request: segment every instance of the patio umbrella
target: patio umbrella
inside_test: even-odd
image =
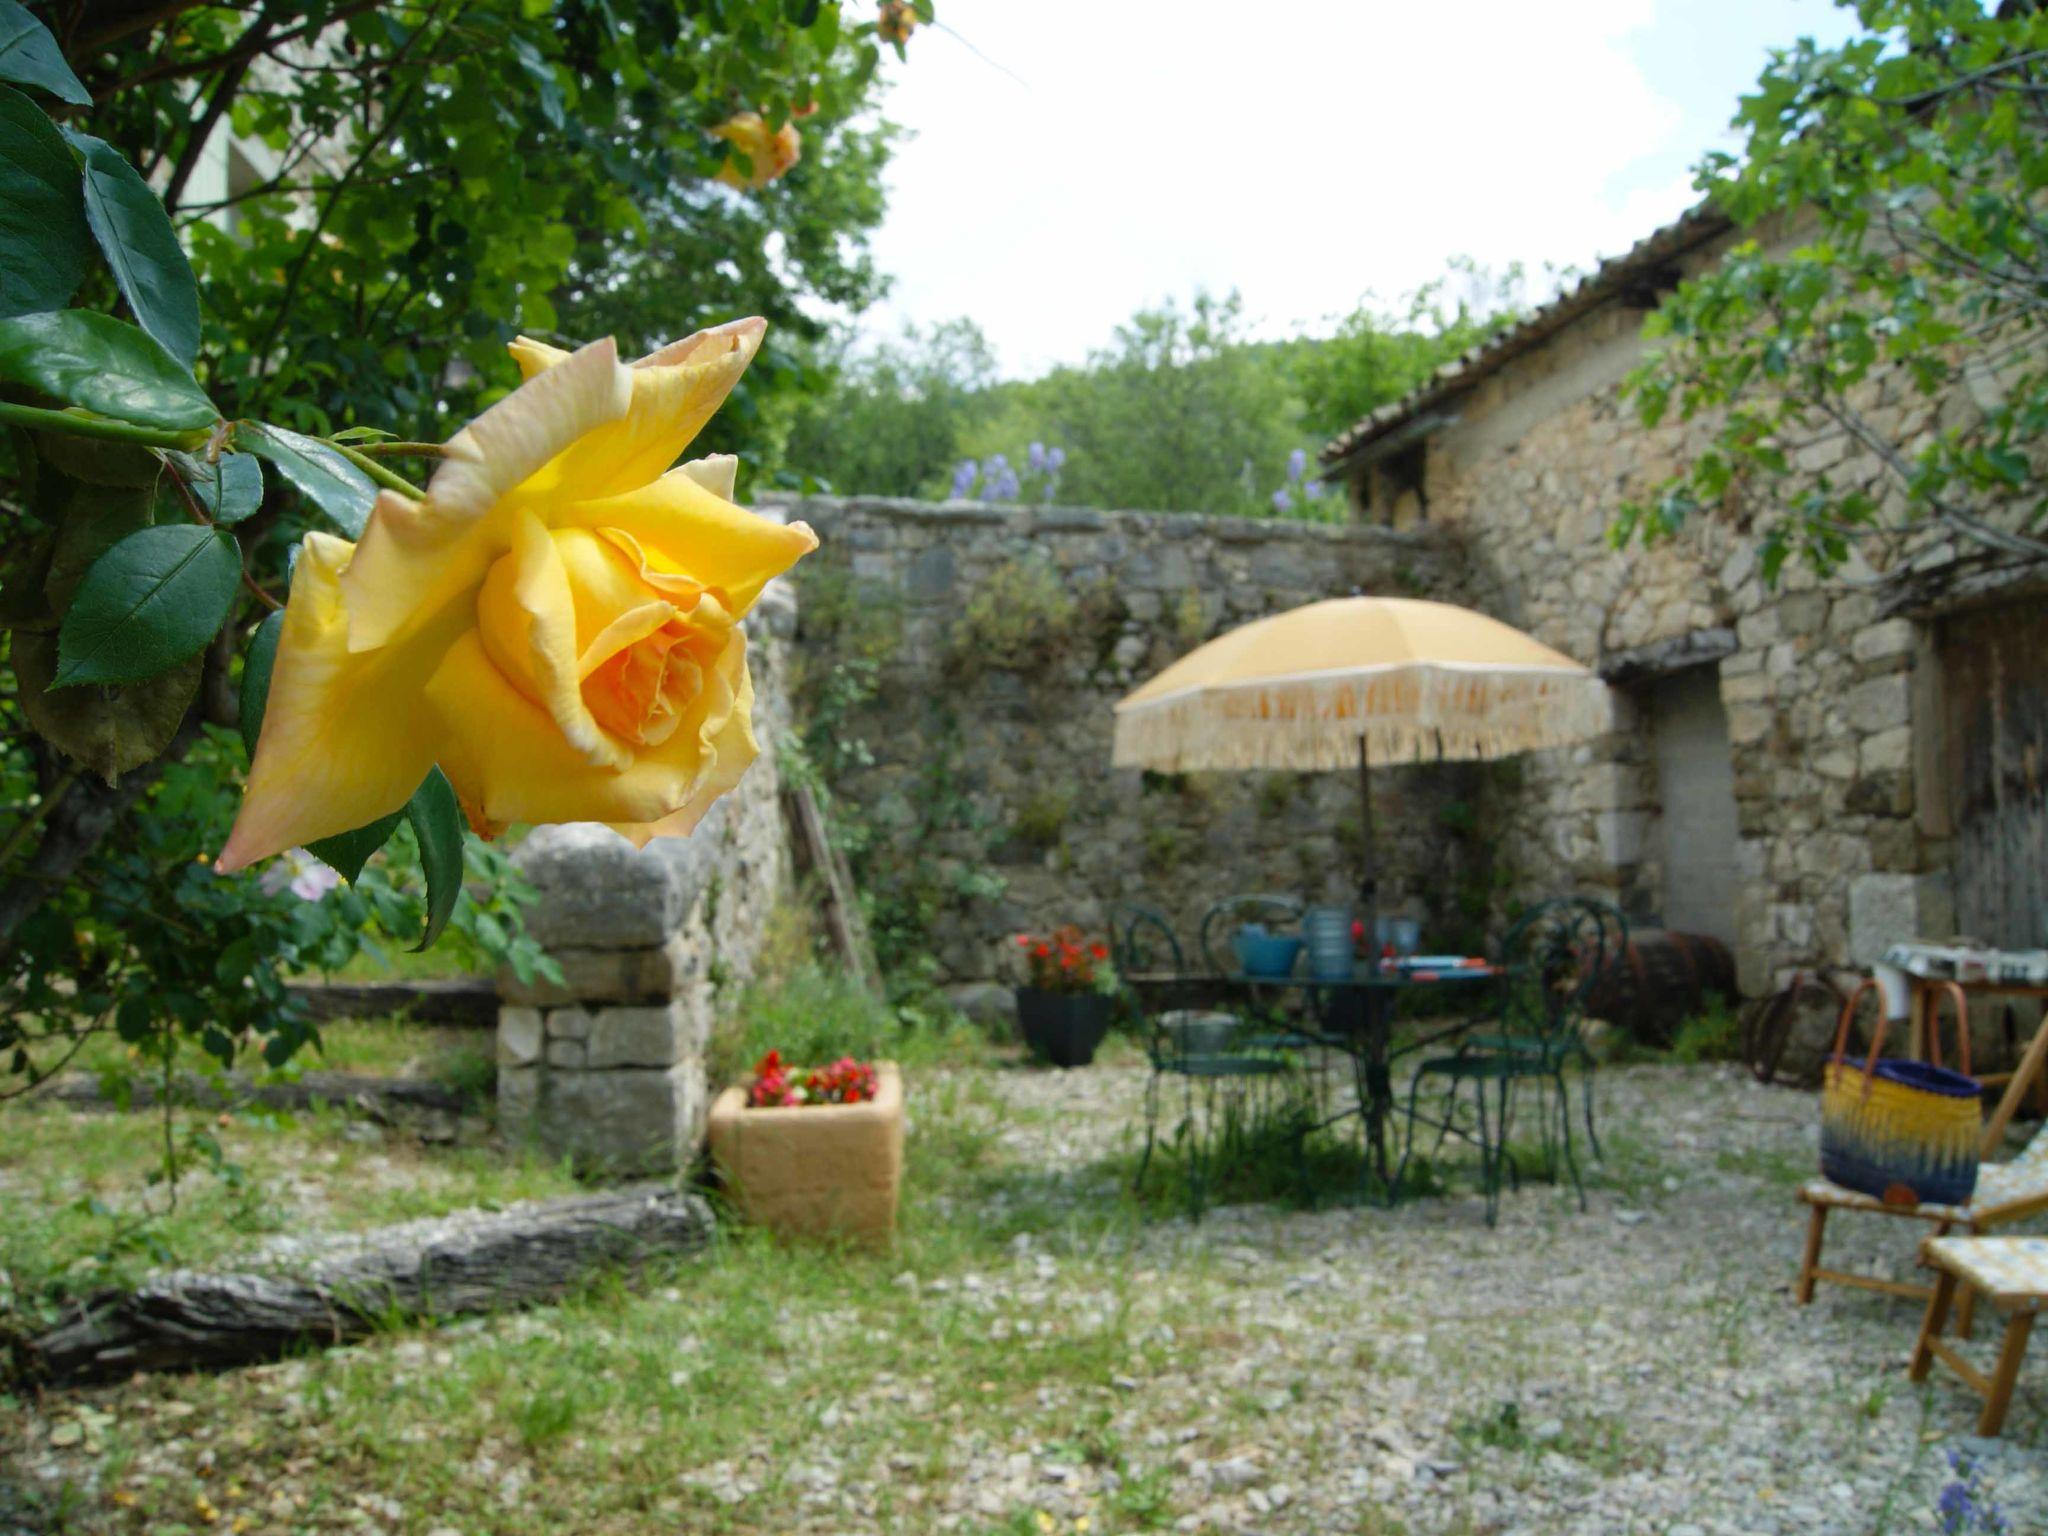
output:
[[[1358,596],[1322,601],[1242,625],[1183,657],[1115,705],[1114,765],[1166,772],[1248,769],[1314,771],[1358,767],[1365,851],[1361,896],[1369,925],[1376,916],[1376,872],[1369,768],[1424,760],[1488,759],[1580,741],[1606,730],[1612,714],[1606,687],[1590,669],[1504,623],[1472,610],[1434,601]]]

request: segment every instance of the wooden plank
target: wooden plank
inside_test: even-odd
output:
[[[807,784],[784,787],[783,804],[800,873],[818,881],[821,914],[833,952],[866,991],[880,996],[879,978],[849,869],[842,852],[832,844],[816,796]]]
[[[1982,943],[2009,949],[2030,949],[2048,941],[2041,928],[2048,905],[2048,675],[2048,604],[2031,599],[1957,616],[1941,624],[1938,641],[1945,720],[1945,786],[1955,835],[1953,859],[1958,930]]]

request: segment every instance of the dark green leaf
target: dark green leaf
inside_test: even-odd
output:
[[[401,808],[365,826],[307,844],[306,849],[334,869],[342,878],[352,884],[356,881],[368,859],[385,845],[406,813],[406,808]]]
[[[18,630],[13,638],[11,656],[19,683],[18,701],[31,727],[46,741],[110,783],[128,771],[157,757],[176,735],[199,684],[203,661],[196,655],[172,673],[126,687],[53,690],[49,687],[58,659],[57,636]]]
[[[463,836],[465,820],[452,785],[440,769],[434,767],[405,809],[416,834],[428,889],[428,914],[425,932],[415,951],[422,951],[432,946],[441,934],[462,891],[464,875]]]
[[[0,317],[60,308],[68,301],[83,276],[91,256],[91,239],[84,213],[79,169],[54,126],[40,108],[17,92],[0,85]]]
[[[181,479],[211,521],[220,526],[232,526],[259,510],[263,495],[263,482],[259,461],[249,454],[223,453],[217,463],[210,464],[201,456],[172,451],[164,454],[171,473]],[[181,497],[177,499],[181,510],[188,511]]]
[[[91,105],[92,99],[65,60],[55,38],[39,20],[14,0],[0,0],[0,80],[37,86],[64,101],[83,106]]]
[[[253,760],[263,721],[269,685],[285,615],[281,609],[267,615],[257,627],[246,650],[239,702],[239,728],[249,757]]]
[[[530,39],[515,35],[511,41],[511,47],[522,69],[535,86],[543,115],[551,127],[560,130],[565,126],[565,106],[563,92],[552,67]]]
[[[294,488],[330,519],[347,538],[359,539],[377,493],[374,483],[361,470],[328,445],[270,424],[240,423],[236,430],[236,446],[271,462]]]
[[[90,227],[140,325],[188,369],[197,355],[200,333],[198,294],[192,270],[162,203],[122,155],[102,140],[67,130],[67,136],[84,155],[85,208]]]
[[[77,309],[0,318],[0,382],[24,384],[64,403],[138,425],[196,432],[212,427],[219,415],[190,372],[144,331],[105,315]]]
[[[153,676],[201,652],[226,619],[240,585],[242,570],[239,550],[229,535],[206,527],[188,524],[146,528],[119,541],[95,562],[77,589],[59,630],[60,658],[53,686],[60,689],[90,683],[120,684]]]

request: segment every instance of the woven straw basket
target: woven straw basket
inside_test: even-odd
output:
[[[1938,1005],[1930,1022],[1929,1062],[1878,1059],[1888,1021],[1880,1015],[1866,1060],[1860,1066],[1844,1060],[1848,1031],[1861,998],[1878,986],[1866,978],[1843,1006],[1832,1056],[1823,1073],[1821,1159],[1823,1176],[1836,1184],[1906,1208],[1924,1203],[1965,1205],[1975,1192],[1981,1134],[1981,1085],[1970,1074],[1967,999],[1955,982],[1944,983],[1941,994],[1953,1003],[1957,1018],[1959,1071],[1941,1066]]]

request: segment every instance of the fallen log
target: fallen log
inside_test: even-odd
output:
[[[75,1315],[18,1347],[19,1374],[53,1385],[101,1382],[143,1371],[216,1369],[278,1358],[294,1346],[343,1344],[404,1319],[433,1319],[520,1307],[557,1298],[578,1282],[600,1271],[693,1251],[707,1243],[715,1223],[704,1199],[663,1183],[530,1204],[498,1213],[469,1212],[308,1244],[290,1241],[273,1244],[263,1260],[235,1272],[172,1271],[149,1279],[134,1291],[106,1293],[81,1304]]]
[[[341,1019],[404,1015],[415,1022],[495,1028],[500,999],[494,982],[486,976],[423,981],[357,982],[300,981],[288,984],[288,991],[304,1005],[309,1017],[319,1022]]]

